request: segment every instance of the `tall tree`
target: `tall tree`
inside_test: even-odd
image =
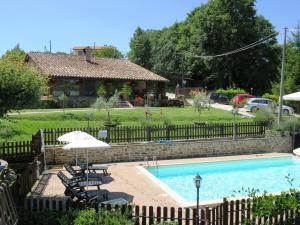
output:
[[[0,117],[2,117],[9,111],[13,109],[18,109],[23,108],[37,101],[44,92],[46,88],[46,77],[42,75],[39,71],[32,67],[30,67],[26,64],[24,62],[26,56],[24,51],[17,46],[13,49],[7,52],[0,60]]]
[[[254,5],[255,0],[209,0],[207,4],[203,4],[189,13],[185,21],[170,26],[161,30],[150,30],[144,31],[138,28],[131,40],[131,49],[129,56],[140,54],[144,57],[129,57],[129,59],[143,66],[150,61],[150,69],[163,75],[167,74],[171,77],[182,73],[185,77],[191,77],[195,80],[200,80],[202,85],[208,86],[212,88],[236,86],[247,89],[253,88],[257,94],[271,89],[271,82],[275,82],[279,75],[278,66],[280,63],[280,50],[275,37],[261,45],[243,52],[223,57],[215,58],[209,60],[194,56],[215,55],[234,50],[255,42],[267,36],[276,33],[271,23],[261,16],[257,15]],[[141,45],[138,48],[137,42]],[[144,60],[136,60],[141,58]]]
[[[285,72],[284,77],[285,77],[284,86],[284,90],[286,94],[290,93],[295,92],[300,90],[300,24],[298,24],[294,32],[291,32],[291,37],[289,38],[286,50]],[[273,93],[279,95],[279,82],[275,82],[273,86],[273,90],[272,88]]]
[[[198,49],[198,55],[216,55],[228,52],[250,44],[262,38],[275,32],[271,24],[261,16],[257,16],[254,6],[254,0],[242,0],[238,1],[230,0],[212,0],[196,9],[189,15],[190,24],[193,35],[191,41],[192,48]],[[214,81],[214,86],[224,87],[233,86],[249,89],[255,84],[258,91],[262,91],[271,87],[271,81],[276,79],[278,58],[279,51],[271,45],[277,43],[275,38],[265,44],[249,50],[236,54],[210,59],[204,61],[208,69],[207,77],[210,81]],[[259,87],[255,81],[257,76],[260,76]]]
[[[105,57],[103,58],[116,58],[121,59],[119,58],[124,58],[123,54],[116,48],[112,46],[106,46],[100,49],[94,50],[92,52],[92,56],[101,58]]]
[[[135,32],[130,42],[130,46],[131,50],[128,54],[128,58],[133,62],[139,65],[148,69],[152,68],[151,67],[150,58],[151,48],[151,44],[147,35],[145,31],[138,27]]]

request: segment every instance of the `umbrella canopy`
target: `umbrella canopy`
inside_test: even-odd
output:
[[[72,131],[74,132],[70,132],[63,135],[58,138],[58,141],[62,142],[69,143],[77,141],[86,140],[90,140],[95,139],[94,137],[89,134],[85,132],[79,131]]]
[[[64,146],[63,149],[68,150],[83,149],[88,150],[92,149],[105,148],[110,147],[110,145],[102,141],[98,140],[94,138],[93,139],[85,140],[78,140],[70,143]]]
[[[102,141],[96,140],[98,139],[92,138],[94,139],[84,140],[78,140],[70,143],[64,146],[63,149],[68,150],[76,150],[76,152],[80,149],[85,149],[86,151],[86,168],[90,167],[89,166],[89,163],[88,150],[95,150],[101,148],[107,148],[111,147],[110,145]],[[89,178],[87,173],[87,182]],[[88,185],[86,187],[88,190]]]
[[[283,100],[298,101],[300,101],[300,92],[296,92],[291,94],[285,95],[283,96]]]

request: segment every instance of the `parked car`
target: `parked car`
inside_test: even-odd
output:
[[[228,96],[227,96],[223,94],[219,94],[214,92],[210,92],[208,95],[208,98],[214,102],[217,103],[225,104],[229,104],[229,100]]]
[[[159,101],[159,106],[163,107],[176,106],[184,106],[184,101],[180,99],[176,99],[177,98],[173,99],[163,99]]]
[[[253,98],[256,97],[250,94],[237,94],[233,97],[232,101],[235,105],[236,104],[240,105],[247,101],[249,98]]]
[[[257,111],[262,108],[268,108],[268,107],[274,111],[276,113],[280,112],[279,111],[279,107],[273,100],[264,98],[250,98],[245,105],[244,108],[249,111],[253,112]],[[290,115],[294,113],[294,109],[288,106],[284,105],[282,107],[282,111],[283,115]]]

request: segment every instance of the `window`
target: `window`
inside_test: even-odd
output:
[[[63,95],[61,94],[64,94],[68,96],[79,96],[80,94],[79,88],[80,82],[79,80],[70,80],[64,79],[66,80],[56,80],[53,87],[53,96],[57,96],[56,97]]]

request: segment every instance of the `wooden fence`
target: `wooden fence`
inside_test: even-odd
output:
[[[208,138],[224,138],[236,136],[237,137],[255,137],[264,135],[267,128],[266,124],[251,122],[245,122],[243,123],[224,123],[202,124],[174,125],[166,126],[160,125],[148,127],[138,126],[120,126],[108,128],[101,128],[95,127],[89,128],[68,128],[46,129],[44,131],[44,139],[46,145],[55,145],[60,144],[57,139],[63,134],[69,132],[76,130],[79,130],[87,132],[99,139],[111,143],[125,143],[158,141],[181,140],[188,140]],[[108,137],[101,137],[100,133],[106,133]]]
[[[40,132],[38,132],[34,135],[32,135],[32,140],[30,141],[24,141],[10,142],[0,143],[0,158],[5,160],[9,162],[10,163],[18,163],[31,162],[34,158],[36,156],[41,152],[41,139]]]
[[[4,178],[2,176],[0,179],[0,225],[16,225],[18,221],[18,219],[16,207],[14,201],[13,195],[10,186],[10,182]]]
[[[44,170],[44,155],[45,154],[41,153],[39,155],[35,157],[33,161],[27,165],[25,169],[22,173],[18,175],[17,179],[18,191],[18,196],[22,199],[24,199],[27,193],[31,191],[31,189],[35,183],[37,181]]]
[[[198,224],[203,225],[241,225],[251,221],[251,225],[272,224],[276,225],[281,224],[300,224],[299,213],[299,209],[291,210],[287,210],[278,213],[278,215],[274,217],[260,217],[254,218],[252,210],[253,206],[253,201],[250,199],[246,199],[231,201],[224,200],[222,204],[212,207],[200,208],[197,217],[197,210],[193,208],[156,207],[148,206],[122,206],[120,210],[124,211],[129,208],[130,214],[136,225],[151,225],[157,223],[169,222],[173,221],[181,225],[194,225]],[[71,199],[53,198],[33,198],[31,199],[27,199],[26,204],[27,209],[38,210],[42,210],[46,209],[64,211],[72,208],[74,204]],[[101,207],[111,211],[112,207],[109,205],[101,206]]]

